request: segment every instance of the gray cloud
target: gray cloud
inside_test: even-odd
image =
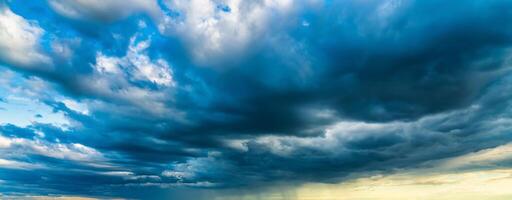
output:
[[[115,1],[85,3],[80,1],[20,2],[14,1],[6,4],[16,18],[3,21],[34,21],[29,30],[42,30],[29,45],[14,45],[45,56],[52,67],[42,70],[34,62],[17,63],[7,56],[0,56],[0,60],[14,76],[3,79],[18,83],[29,100],[34,100],[65,117],[68,126],[37,122],[24,126],[3,123],[0,127],[0,162],[0,179],[9,183],[0,187],[1,193],[59,194],[150,199],[168,195],[180,198],[208,198],[211,192],[266,188],[284,182],[292,186],[310,182],[340,182],[358,175],[419,167],[440,160],[510,143],[511,139],[506,133],[510,128],[510,91],[509,49],[511,41],[509,2],[501,1],[446,2],[442,1],[386,1],[306,2],[293,5],[276,1],[235,3],[210,1],[203,7],[194,6],[194,2],[138,2],[122,3]],[[14,84],[3,84],[0,92],[15,90]],[[28,84],[35,76],[41,85]],[[115,14],[105,7],[124,11]]]

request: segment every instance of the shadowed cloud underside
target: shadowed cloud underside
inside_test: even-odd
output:
[[[331,1],[253,0],[54,0],[36,1],[0,0],[0,197],[41,199],[50,198],[195,199],[388,199],[426,199],[511,198],[505,188],[510,185],[512,126],[512,48],[512,2],[497,0],[448,1],[368,0]]]

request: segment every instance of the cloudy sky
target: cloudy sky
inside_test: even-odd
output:
[[[242,199],[253,200],[436,199],[512,199],[512,2],[504,0],[424,1],[412,0],[134,0],[0,0],[0,199],[186,199],[207,200]]]

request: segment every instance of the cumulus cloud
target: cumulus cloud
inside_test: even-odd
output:
[[[271,19],[269,17],[271,13],[277,15],[281,14],[285,15],[292,7],[291,2],[287,1],[264,1],[258,2],[250,1],[165,1],[165,5],[173,12],[178,13],[178,17],[167,17],[165,22],[161,26],[163,32],[169,34],[177,34],[184,39],[189,44],[190,50],[194,57],[202,64],[208,65],[219,56],[223,59],[234,59],[242,54],[240,52],[248,48],[265,34]]]
[[[511,86],[511,39],[509,3],[504,1],[480,1],[449,3],[445,1],[305,1],[299,2],[266,0],[262,1],[63,1],[51,0],[47,3],[40,1],[8,1],[0,14],[0,36],[15,42],[0,53],[5,69],[0,76],[0,116],[4,123],[0,125],[0,148],[3,165],[0,176],[7,183],[0,186],[0,191],[39,194],[66,194],[148,199],[169,195],[178,199],[211,199],[208,192],[222,188],[231,191],[242,191],[249,188],[259,191],[286,182],[290,187],[312,182],[338,183],[374,174],[385,174],[433,165],[456,172],[468,169],[493,169],[509,167],[506,152],[512,139],[507,133],[511,126]],[[15,113],[30,113],[26,123],[14,123]],[[19,66],[36,66],[46,60],[55,67],[44,70]],[[68,123],[64,127],[48,118],[56,114]],[[21,109],[15,99],[34,102]]]
[[[149,40],[137,42],[135,37],[130,38],[130,45],[125,57],[120,58],[116,57],[109,57],[100,53],[97,55],[95,69],[101,73],[112,73],[121,76],[123,76],[122,72],[127,72],[128,79],[132,79],[151,82],[163,86],[174,86],[175,84],[169,64],[164,59],[158,59],[154,61],[143,52],[149,47],[151,41]]]
[[[145,51],[150,45],[151,40],[137,41],[137,37],[132,37],[125,56],[121,57],[107,56],[101,53],[97,53],[96,58],[96,62],[93,66],[95,73],[89,76],[80,77],[80,84],[83,89],[94,95],[102,96],[108,99],[126,103],[130,105],[134,105],[142,110],[142,111],[157,115],[165,115],[173,113],[172,108],[163,102],[171,98],[169,93],[176,85],[171,67],[168,62],[161,58],[153,59],[149,57]]]
[[[40,50],[40,39],[45,32],[36,22],[27,20],[11,11],[7,6],[0,4],[0,57],[4,62],[25,68],[26,67],[30,68],[37,64],[37,65],[42,66],[47,65],[51,63],[51,59]]]

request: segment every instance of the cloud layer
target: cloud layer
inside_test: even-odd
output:
[[[383,1],[240,1],[236,0],[186,1],[49,0],[45,1],[8,1],[0,3],[0,177],[0,192],[9,195],[56,195],[153,199],[163,197],[206,199],[216,191],[241,191],[247,188],[265,189],[277,185],[297,186],[308,183],[339,183],[363,176],[442,165],[438,162],[453,158],[443,170],[462,170],[482,167],[491,170],[511,167],[507,156],[498,156],[489,163],[459,166],[460,161],[479,162],[494,151],[478,154],[472,152],[504,145],[512,141],[507,131],[512,127],[510,52],[512,41],[510,3],[503,1],[466,1],[462,2],[389,0]]]

